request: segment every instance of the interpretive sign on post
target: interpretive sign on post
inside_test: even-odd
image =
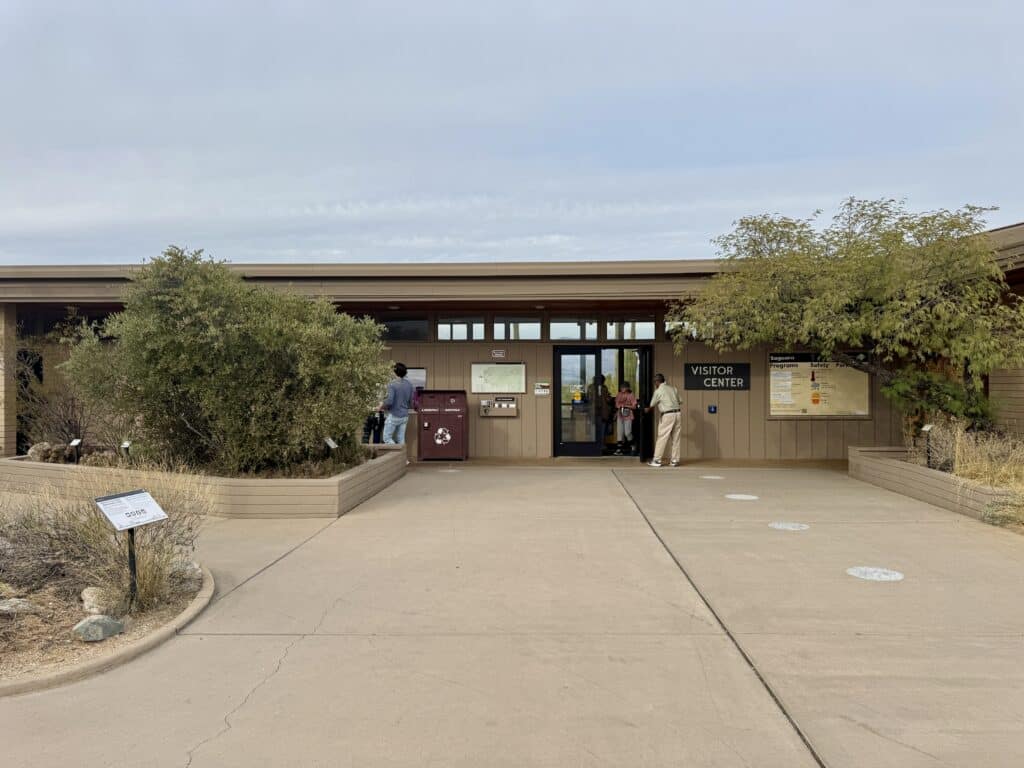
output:
[[[167,515],[147,491],[141,489],[97,498],[93,500],[117,531],[128,531],[128,564],[130,576],[129,595],[129,611],[134,604],[138,590],[138,582],[135,540],[135,528],[148,524],[167,519]]]
[[[167,519],[167,515],[147,491],[139,489],[123,493],[96,498],[95,502],[100,509],[117,531],[129,530],[140,526]]]

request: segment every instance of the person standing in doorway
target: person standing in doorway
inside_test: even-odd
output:
[[[386,397],[382,406],[387,415],[385,421],[383,432],[383,444],[404,444],[409,411],[412,404],[414,390],[413,385],[406,379],[407,367],[399,361],[393,368],[396,377],[388,384]]]
[[[593,409],[597,438],[603,447],[604,442],[613,424],[612,417],[612,410],[614,406],[614,401],[606,385],[606,377],[602,374],[596,374],[588,390],[588,399]]]
[[[635,446],[633,446],[633,428],[634,410],[637,406],[637,400],[630,387],[630,382],[621,382],[615,402],[616,409],[617,439],[616,455],[622,455],[627,451],[635,452]]]
[[[650,403],[645,412],[653,412],[656,408],[660,415],[660,419],[654,456],[649,464],[654,467],[661,467],[666,450],[671,443],[671,466],[675,467],[679,465],[681,457],[681,445],[682,425],[680,399],[676,388],[667,383],[663,374],[657,373],[654,378],[656,388]]]

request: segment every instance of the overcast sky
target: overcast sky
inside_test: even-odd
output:
[[[1016,0],[850,0],[846,2],[601,2],[597,0],[369,2],[63,2],[0,0],[0,263],[138,263],[174,242],[238,262],[699,258],[715,254],[709,241],[742,215],[772,211],[801,217],[849,196],[905,198],[915,210],[976,203],[1001,207],[988,219],[993,227],[1024,220],[1024,45],[1024,4]]]

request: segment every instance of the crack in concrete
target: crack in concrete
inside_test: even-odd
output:
[[[838,715],[840,719],[845,720],[877,737],[928,757],[934,760],[941,765],[946,766],[951,765],[933,754],[886,734],[863,722],[847,715]]]
[[[320,629],[330,612],[334,610],[338,605],[351,595],[361,589],[365,583],[361,581],[338,597],[329,605],[324,610],[319,620],[310,634],[314,635],[318,634]]]
[[[299,636],[285,647],[275,666],[248,691],[240,703],[223,716],[223,726],[218,732],[203,740],[187,751],[187,759],[184,768],[190,768],[196,753],[203,747],[219,738],[233,728],[231,718],[241,710],[250,700],[257,690],[264,685],[279,672],[293,647],[306,636]]]

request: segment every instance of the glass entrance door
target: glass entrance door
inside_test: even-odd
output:
[[[557,387],[557,410],[555,414],[555,456],[599,456],[601,451],[598,436],[600,411],[598,401],[599,389],[595,389],[598,373],[598,359],[600,350],[593,348],[577,348],[570,350],[556,349],[554,362]]]
[[[554,373],[557,399],[554,416],[554,455],[559,456],[589,456],[612,455],[619,447],[614,400],[621,384],[626,383],[642,404],[649,400],[651,385],[651,347],[556,347],[554,351]],[[637,413],[633,426],[633,440],[626,450],[634,449],[641,458],[648,453],[645,449],[648,438],[645,421]]]

